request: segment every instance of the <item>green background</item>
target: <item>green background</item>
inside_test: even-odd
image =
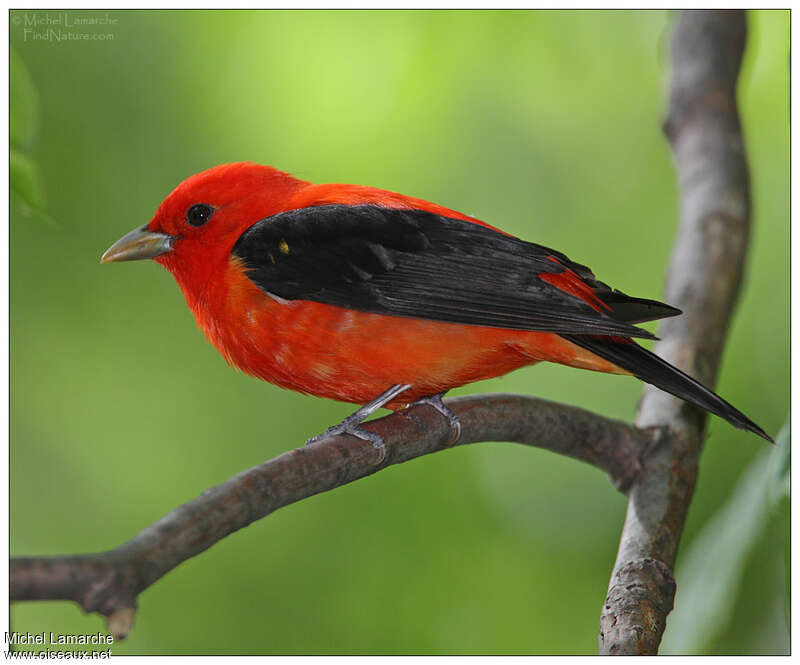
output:
[[[440,11],[114,11],[115,25],[60,29],[112,37],[87,41],[43,41],[24,31],[31,16],[100,17],[106,12],[11,12],[13,144],[11,231],[11,554],[82,553],[112,548],[173,508],[237,472],[294,447],[347,414],[351,406],[287,392],[231,370],[199,332],[171,276],[155,264],[98,265],[99,255],[123,233],[148,221],[161,201],[184,177],[222,162],[249,160],[270,164],[310,181],[364,183],[424,198],[473,215],[590,265],[601,279],[635,295],[659,298],[675,230],[677,193],[671,153],[660,130],[668,72],[669,12]],[[279,511],[182,565],[142,594],[134,632],[113,651],[123,653],[434,653],[595,653],[599,617],[627,503],[599,470],[544,451],[503,443],[468,446],[416,460]],[[750,33],[739,92],[753,185],[754,225],[748,270],[720,372],[718,391],[774,435],[787,418],[789,389],[789,268],[788,12],[750,12]],[[668,635],[674,650],[719,653],[786,653],[788,508],[784,500],[743,540],[752,545],[733,579],[702,582],[731,589],[732,596],[712,610],[718,621],[693,643]],[[540,365],[454,392],[508,391],[533,394],[632,420],[642,385],[633,379]],[[705,526],[736,492],[738,479],[756,457],[770,454],[764,441],[713,418],[681,552],[692,550]],[[13,630],[89,633],[104,629],[101,619],[68,602],[13,604]],[[680,608],[682,572],[678,567],[678,609],[691,619],[700,606]]]

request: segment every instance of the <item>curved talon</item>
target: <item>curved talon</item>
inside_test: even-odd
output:
[[[377,464],[381,464],[386,458],[386,446],[381,436],[360,427],[361,422],[381,407],[409,388],[409,384],[395,384],[383,393],[360,408],[340,423],[329,428],[322,433],[307,440],[305,445],[309,445],[318,441],[327,436],[333,436],[341,434],[350,434],[364,440],[370,441],[379,453],[379,459]]]
[[[459,440],[461,436],[462,431],[462,427],[459,419],[456,416],[455,422],[450,422],[454,432],[454,435],[448,443],[447,445],[452,445],[456,444]]]
[[[379,435],[360,427],[358,423],[353,423],[349,418],[342,422],[329,428],[322,433],[308,439],[304,445],[308,446],[328,436],[334,436],[342,434],[349,434],[358,438],[371,442],[373,446],[379,453],[379,459],[377,464],[382,463],[386,457],[386,447],[382,437]]]
[[[409,406],[414,406],[422,404],[426,404],[430,406],[447,418],[453,434],[452,438],[444,445],[451,446],[459,441],[462,431],[460,420],[456,414],[444,404],[442,398],[445,392],[431,396],[421,398]]]

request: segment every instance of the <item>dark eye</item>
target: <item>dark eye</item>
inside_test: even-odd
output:
[[[214,211],[213,207],[206,204],[195,204],[189,208],[186,214],[186,221],[191,225],[197,227],[201,226],[209,220]]]

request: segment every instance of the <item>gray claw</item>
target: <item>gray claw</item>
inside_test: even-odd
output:
[[[323,433],[313,437],[307,441],[306,446],[315,443],[325,437],[346,433],[371,442],[379,454],[378,464],[382,463],[386,456],[386,447],[382,438],[378,435],[360,427],[361,422],[363,421],[378,409],[411,387],[407,384],[395,384],[346,418],[341,423],[329,428]]]
[[[442,398],[445,393],[441,393],[436,395],[421,398],[411,405],[426,404],[432,407],[437,411],[448,419],[453,435],[446,445],[454,445],[460,439],[462,428],[460,420],[456,414],[444,404]]]
[[[379,454],[378,464],[382,463],[386,456],[386,446],[381,436],[365,429],[361,427],[356,419],[352,421],[348,418],[342,422],[329,428],[324,432],[307,440],[306,446],[310,445],[329,436],[334,436],[342,434],[349,434],[361,439],[371,442]]]

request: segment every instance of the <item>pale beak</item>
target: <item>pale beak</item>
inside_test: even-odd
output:
[[[136,260],[153,258],[167,252],[171,251],[174,238],[168,235],[150,231],[146,225],[126,234],[107,249],[100,259],[101,263]]]

